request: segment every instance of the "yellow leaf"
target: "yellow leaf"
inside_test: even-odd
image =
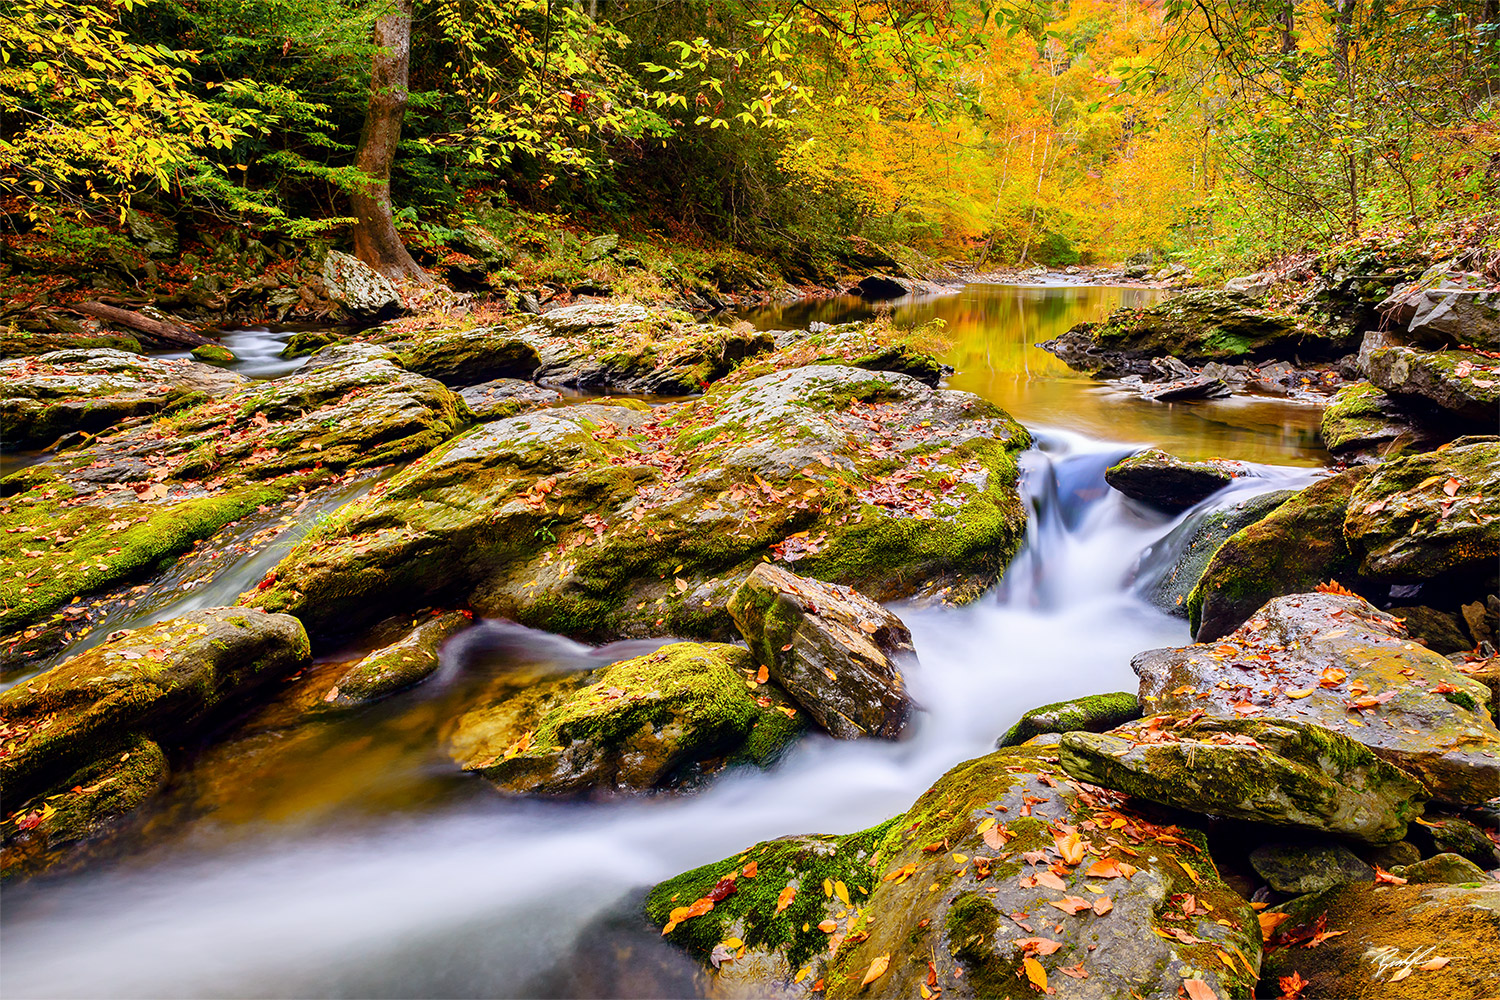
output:
[[[1045,991],[1048,987],[1048,981],[1046,971],[1036,959],[1027,956],[1023,961],[1023,967],[1029,981],[1039,989]]]
[[[889,964],[889,954],[885,954],[876,957],[871,963],[861,983],[861,988],[870,985],[884,974]]]
[[[833,884],[831,879],[824,878],[822,887],[826,897],[831,897],[833,894]]]
[[[996,821],[994,817],[987,817],[979,823],[976,829],[977,833],[982,834],[994,826]]]
[[[845,905],[852,905],[848,889],[846,885],[843,881],[836,881],[833,885],[835,894]]]

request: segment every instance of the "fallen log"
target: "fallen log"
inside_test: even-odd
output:
[[[217,342],[182,325],[156,320],[137,312],[94,301],[74,303],[69,307],[72,311],[131,329],[165,345],[190,349],[198,346]]]

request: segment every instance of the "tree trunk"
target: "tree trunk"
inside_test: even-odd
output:
[[[360,188],[351,194],[352,208],[357,220],[353,230],[355,255],[391,280],[432,284],[432,280],[410,256],[396,230],[391,204],[390,179],[408,97],[411,26],[414,0],[391,0],[394,12],[377,20],[372,34],[376,51],[372,59],[369,101],[354,164],[365,176]]]
[[[94,301],[84,301],[68,306],[72,311],[134,330],[165,345],[183,348],[191,348],[202,345],[214,344],[218,342],[178,324],[156,320],[137,312]]]

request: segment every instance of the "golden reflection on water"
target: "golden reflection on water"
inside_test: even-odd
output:
[[[1320,466],[1329,460],[1318,435],[1321,407],[1277,398],[1240,396],[1222,400],[1167,404],[1147,401],[1075,372],[1036,344],[1060,335],[1077,323],[1102,319],[1120,305],[1146,306],[1164,296],[1160,289],[1129,287],[970,284],[957,294],[898,302],[889,312],[903,327],[941,318],[951,345],[944,359],[957,370],[947,386],[973,392],[997,403],[1030,428],[1064,429],[1098,439],[1156,446],[1187,459],[1224,457],[1282,465]],[[874,315],[878,310],[854,298],[842,298],[757,311],[745,317],[760,328],[801,327],[812,321],[839,322]]]

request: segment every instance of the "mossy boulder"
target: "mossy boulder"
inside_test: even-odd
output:
[[[798,997],[910,996],[940,988],[944,997],[1030,996],[1027,974],[1042,975],[1058,997],[1175,996],[1188,980],[1199,980],[1219,997],[1249,997],[1258,971],[1260,936],[1252,909],[1222,882],[1197,832],[1159,825],[1115,793],[1079,788],[1045,749],[1017,746],[956,766],[895,821],[847,838],[772,842],[662,884],[647,898],[647,917],[701,962],[712,964],[715,947],[723,945],[710,992]],[[687,916],[696,901],[722,895],[732,872],[735,889],[700,916]],[[777,913],[775,901],[788,886],[795,891],[786,912]],[[749,861],[757,862],[752,893],[743,873]],[[793,865],[780,864],[781,844],[798,859]],[[873,969],[877,977],[867,990],[862,984]]]
[[[1465,437],[1434,451],[1384,462],[1352,491],[1341,528],[1351,553],[1359,560],[1359,572],[1369,578],[1401,583],[1451,579],[1493,582],[1500,559],[1500,437]]]
[[[1157,716],[1103,733],[1076,732],[1065,735],[1060,745],[1063,767],[1075,778],[1181,809],[1274,826],[1335,834],[1373,843],[1390,843],[1404,838],[1408,822],[1421,814],[1427,794],[1421,784],[1350,737],[1309,723],[1282,719],[1202,718],[1190,721]]]
[[[472,386],[502,378],[531,379],[542,363],[535,348],[505,325],[485,327],[431,330],[413,334],[405,341],[387,345],[396,351],[400,364],[409,370],[454,387]]]
[[[130,807],[142,800],[144,785],[161,782],[163,767],[143,764],[156,747],[179,747],[216,722],[245,709],[247,701],[272,682],[309,663],[307,634],[294,618],[243,609],[207,609],[121,635],[0,694],[0,725],[5,751],[0,757],[0,787],[8,803],[28,803],[39,795],[49,805],[84,778],[87,797],[111,788],[117,799],[97,797],[76,800],[82,818],[58,820],[73,832],[97,821],[110,801]],[[144,754],[131,769],[116,768],[136,754]],[[23,816],[15,824],[19,832],[30,829]]]
[[[1332,579],[1351,586],[1359,563],[1344,541],[1344,520],[1354,489],[1371,474],[1369,469],[1361,466],[1316,482],[1285,501],[1267,516],[1235,533],[1218,548],[1186,602],[1190,625],[1197,641],[1213,640],[1234,630],[1272,597],[1308,591]]]
[[[1440,811],[1430,814],[1427,822],[1414,829],[1411,839],[1422,851],[1425,856],[1447,853],[1462,856],[1486,870],[1500,868],[1500,846],[1487,833],[1496,829],[1493,816],[1485,820],[1482,826],[1471,818],[1449,811]]]
[[[1158,449],[1149,449],[1117,463],[1106,470],[1104,479],[1111,487],[1128,497],[1168,513],[1177,513],[1196,505],[1251,470],[1245,463],[1222,460],[1185,461]]]
[[[1328,402],[1321,419],[1321,434],[1326,448],[1336,456],[1351,462],[1370,462],[1429,449],[1451,438],[1412,409],[1369,382],[1358,382],[1340,388]]]
[[[734,634],[725,603],[743,578],[767,556],[795,566],[802,575],[855,587],[877,601],[911,597],[957,602],[971,599],[999,577],[1023,535],[1025,519],[1017,493],[1015,452],[1029,443],[1027,433],[997,408],[968,393],[932,390],[907,376],[817,365],[714,387],[698,400],[646,412],[612,406],[584,405],[543,410],[485,424],[452,441],[342,510],[292,552],[277,570],[276,583],[253,598],[258,606],[297,613],[316,636],[345,631],[417,603],[462,602],[483,613],[574,636],[662,635],[721,638]]]
[[[1375,870],[1342,844],[1330,842],[1317,843],[1278,843],[1262,844],[1251,851],[1249,857],[1251,866],[1273,891],[1289,895],[1302,895],[1349,883],[1375,882]]]
[[[13,358],[40,355],[56,351],[105,348],[140,354],[144,348],[134,336],[104,329],[90,331],[69,318],[57,313],[48,314],[34,329],[18,325],[0,325],[0,358]]]
[[[1500,883],[1480,886],[1346,884],[1294,900],[1261,914],[1269,922],[1278,920],[1269,936],[1262,971],[1263,995],[1277,995],[1285,978],[1296,974],[1305,984],[1304,997],[1334,997],[1352,1000],[1422,1000],[1491,996],[1500,977]],[[1309,943],[1321,932],[1326,934],[1314,947]]]
[[[1275,490],[1238,500],[1188,518],[1143,557],[1141,594],[1152,605],[1177,617],[1188,618],[1187,600],[1221,546],[1238,532],[1264,519],[1297,493],[1293,490]]]
[[[520,379],[502,378],[463,388],[459,394],[465,403],[480,421],[489,421],[507,418],[530,410],[559,403],[563,397],[557,391],[538,386]]]
[[[1102,732],[1141,717],[1141,710],[1135,692],[1114,692],[1087,696],[1049,704],[1028,711],[996,742],[999,748],[1021,745],[1038,736],[1051,733],[1062,734],[1078,731]]]
[[[1081,323],[1057,338],[1040,345],[1077,370],[1109,378],[1135,374],[1149,377],[1153,358],[1170,356],[1195,365],[1211,361],[1251,361],[1298,358],[1305,361],[1336,358],[1358,347],[1358,338],[1349,329],[1270,309],[1262,301],[1236,291],[1204,289],[1186,292],[1147,308],[1123,307],[1102,323]]]
[[[1365,745],[1381,757],[1420,779],[1436,800],[1473,804],[1491,798],[1500,783],[1500,735],[1487,712],[1490,693],[1483,685],[1461,674],[1448,659],[1408,639],[1399,621],[1353,596],[1312,593],[1279,597],[1267,603],[1238,630],[1217,642],[1141,653],[1131,663],[1141,682],[1139,694],[1148,711],[1181,716],[1197,712],[1221,719],[1251,718],[1311,722]]]
[[[1441,420],[1478,433],[1489,433],[1495,430],[1500,409],[1500,362],[1473,352],[1458,350],[1427,352],[1399,346],[1393,346],[1370,352],[1364,371],[1372,384],[1392,396],[1431,408],[1439,414]]]
[[[192,358],[201,362],[218,365],[232,363],[237,359],[232,351],[220,344],[203,344],[194,348],[190,353]]]
[[[906,691],[900,664],[916,660],[910,632],[897,616],[850,588],[801,577],[770,563],[757,566],[730,598],[727,610],[749,646],[755,664],[767,666],[768,673],[835,738],[898,738],[915,707]]]
[[[291,359],[311,355],[326,347],[344,342],[345,338],[337,332],[328,330],[306,330],[293,333],[287,339],[279,356],[284,359]]]
[[[447,640],[473,624],[472,616],[463,612],[435,613],[426,620],[416,622],[405,636],[364,656],[340,676],[324,697],[318,711],[337,711],[369,704],[419,684],[439,668],[439,650]]]
[[[758,684],[750,655],[739,647],[717,644],[675,643],[646,656],[614,664],[586,677],[566,676],[490,706],[474,709],[459,719],[450,738],[453,755],[465,771],[478,772],[505,791],[520,794],[561,796],[647,790],[688,783],[726,764],[771,765],[805,730],[805,719],[774,684]]]
[[[245,385],[248,379],[196,361],[151,358],[121,350],[97,348],[55,351],[28,358],[0,361],[0,416],[7,448],[41,447],[70,432],[98,433],[131,418],[153,415],[199,400],[225,395]]]
[[[1444,884],[1491,883],[1495,881],[1488,872],[1460,854],[1442,853],[1406,866],[1399,866],[1391,870],[1391,874],[1412,884]]]
[[[1402,620],[1408,635],[1434,651],[1446,655],[1474,648],[1475,642],[1465,634],[1459,617],[1427,606],[1401,607],[1389,607],[1388,612]]]

